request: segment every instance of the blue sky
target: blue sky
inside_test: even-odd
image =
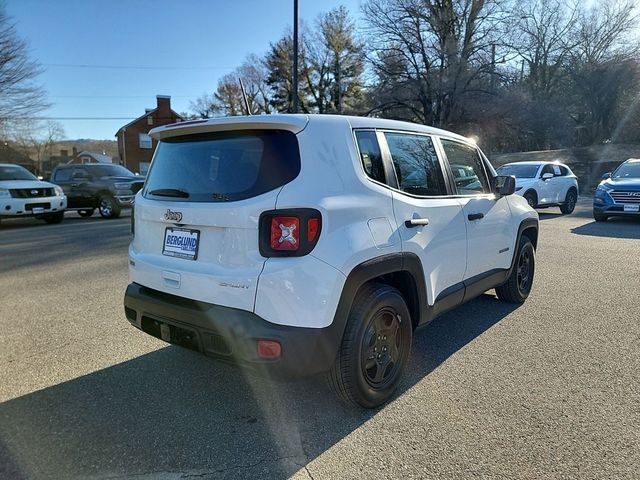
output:
[[[172,0],[54,0],[0,0],[15,22],[18,34],[28,42],[31,58],[41,63],[45,69],[39,79],[54,106],[42,115],[49,117],[85,117],[134,118],[144,113],[144,109],[155,107],[155,94],[171,95],[173,109],[179,112],[188,110],[189,102],[204,93],[214,91],[219,77],[238,66],[249,53],[263,54],[292,24],[292,0]],[[61,120],[68,138],[112,139],[117,129],[129,120]],[[357,19],[362,0],[299,0],[300,18],[308,22],[313,22],[319,13],[344,4]],[[127,67],[173,67],[168,69],[122,68],[80,68],[67,65],[93,65]]]

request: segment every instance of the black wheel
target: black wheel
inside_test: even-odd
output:
[[[593,218],[594,218],[596,222],[603,222],[607,221],[608,218],[607,215],[605,215],[601,213],[599,213],[594,210],[593,213]]]
[[[387,285],[377,283],[366,285],[358,292],[348,319],[340,349],[333,367],[328,373],[328,380],[331,387],[343,400],[368,408],[375,408],[385,403],[395,393],[409,356],[412,337],[412,325],[410,315],[404,299],[398,290]]]
[[[96,209],[87,209],[83,210],[79,210],[78,213],[81,217],[90,217],[94,214],[95,210]]]
[[[41,217],[47,224],[57,224],[62,222],[64,218],[64,211],[60,211],[62,212],[57,212],[53,213],[45,214]]]
[[[577,193],[572,187],[567,193],[565,198],[565,202],[560,207],[561,212],[564,214],[571,214],[574,210],[576,205],[577,199]]]
[[[506,302],[515,303],[523,303],[527,298],[532,288],[535,270],[535,251],[529,238],[523,235],[520,240],[515,264],[513,269],[507,281],[502,285],[496,288],[496,292],[499,299]]]
[[[533,191],[529,191],[525,193],[524,197],[529,205],[530,207],[535,209],[537,206],[537,196],[535,192]]]
[[[104,218],[115,218],[119,217],[121,211],[120,207],[112,196],[108,195],[100,196],[98,209],[100,214]]]

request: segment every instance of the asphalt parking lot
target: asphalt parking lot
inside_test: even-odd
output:
[[[585,203],[572,216],[560,216],[556,208],[542,213],[535,285],[530,299],[520,309],[501,303],[488,294],[416,331],[410,368],[394,401],[376,412],[344,407],[318,378],[294,383],[274,383],[147,336],[130,326],[123,316],[122,299],[127,280],[128,216],[116,220],[84,219],[71,212],[60,226],[32,220],[2,221],[0,233],[0,478],[482,478],[637,478],[640,467],[640,221],[618,220],[595,224]]]

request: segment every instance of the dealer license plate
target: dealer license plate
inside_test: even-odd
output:
[[[162,250],[163,255],[192,260],[196,260],[198,252],[199,240],[200,231],[190,229],[167,227],[165,231],[163,251]]]
[[[624,212],[639,212],[640,210],[640,204],[625,204],[624,207]]]

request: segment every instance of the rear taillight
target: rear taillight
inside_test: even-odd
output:
[[[290,256],[300,256],[308,254],[315,247],[321,232],[321,213],[314,209],[299,209],[273,210],[262,213],[259,220],[260,230],[259,234],[260,238],[259,246],[261,255],[267,257]]]

